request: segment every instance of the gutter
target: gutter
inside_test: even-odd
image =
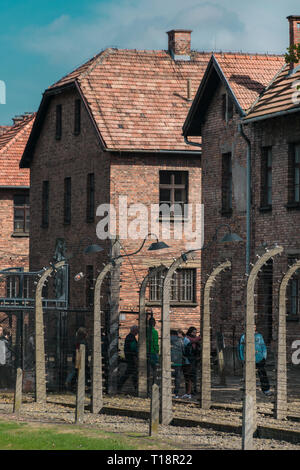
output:
[[[294,108],[289,110],[277,112],[278,113],[272,113],[261,116],[248,119],[246,119],[244,120],[244,124],[246,124],[260,121],[265,120],[270,118],[274,118],[297,112],[300,112],[300,108]]]
[[[251,143],[249,139],[245,134],[243,128],[243,124],[239,122],[238,126],[238,130],[243,139],[246,141],[247,147],[247,187],[246,192],[247,190],[246,199],[246,274],[250,274],[250,262],[251,240]]]

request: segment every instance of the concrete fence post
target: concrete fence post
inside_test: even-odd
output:
[[[20,411],[22,402],[22,386],[23,372],[21,368],[18,368],[17,370],[16,377],[15,388],[14,401],[13,412],[16,413]]]
[[[85,359],[86,349],[84,344],[80,344],[79,355],[79,362],[76,364],[78,372],[77,383],[76,405],[75,420],[76,424],[83,423],[84,417],[84,413],[85,391]]]
[[[149,282],[152,277],[159,273],[163,273],[167,268],[163,265],[152,269],[144,279],[141,285],[139,295],[139,329],[138,352],[138,397],[147,397],[148,393],[148,388],[147,383],[148,379],[147,374],[148,369],[147,348],[147,340],[146,335],[147,327],[146,310],[145,306],[146,300],[146,289]]]
[[[115,265],[119,265],[121,263],[121,259],[116,261],[115,264],[110,262],[105,266],[99,274],[96,280],[94,290],[94,308],[93,331],[93,344],[92,367],[92,386],[91,409],[92,413],[97,414],[100,412],[103,406],[103,389],[102,366],[102,356],[101,333],[101,290],[102,284],[107,274],[113,270]]]
[[[274,413],[275,418],[281,420],[286,419],[287,413],[287,371],[286,348],[286,294],[288,283],[291,278],[300,267],[300,262],[299,260],[291,266],[283,278],[280,285],[279,296],[279,307],[278,328],[277,351],[276,378],[276,395]]]
[[[35,296],[35,355],[36,383],[36,401],[39,403],[46,403],[46,382],[45,359],[44,329],[44,327],[42,297],[42,290],[47,279],[53,272],[55,270],[57,270],[66,265],[66,261],[61,261],[53,265],[53,267],[46,269],[39,280],[37,284]]]
[[[200,403],[200,407],[204,409],[209,409],[211,405],[211,342],[210,309],[210,301],[211,289],[219,273],[228,268],[231,268],[231,261],[226,261],[218,266],[210,275],[205,284],[204,291],[203,319],[202,322],[202,364],[201,371],[202,377],[201,384]]]
[[[243,404],[242,442],[242,450],[253,450],[253,435],[256,430],[256,373],[255,350],[255,331],[254,327],[255,323],[255,315],[254,292],[256,280],[259,272],[263,266],[267,261],[283,251],[283,247],[276,247],[276,248],[269,250],[257,260],[250,273],[247,284],[247,303],[246,314],[245,337],[245,392]]]
[[[160,408],[159,397],[159,388],[157,384],[153,384],[152,386],[151,393],[151,403],[150,418],[149,436],[157,435],[159,426],[159,412]]]

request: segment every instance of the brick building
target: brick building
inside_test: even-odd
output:
[[[29,267],[29,170],[19,168],[19,163],[34,121],[34,114],[27,114],[14,119],[14,124],[11,126],[5,126],[5,130],[0,136],[0,217],[1,221],[0,232],[0,242],[1,270],[14,267],[22,267],[26,271]],[[18,280],[11,276],[6,283],[1,283],[1,297],[16,297],[18,294]],[[6,322],[7,318],[7,314],[1,313],[0,321]],[[13,320],[10,316],[10,323],[12,326]]]
[[[36,119],[21,161],[21,168],[30,168],[31,235],[30,240],[30,270],[36,270],[52,261],[57,239],[64,239],[66,252],[74,255],[70,260],[70,310],[69,319],[73,328],[88,323],[93,293],[91,286],[103,262],[107,260],[110,244],[97,239],[96,230],[101,217],[96,216],[96,208],[102,204],[114,204],[119,222],[119,197],[127,197],[128,212],[134,208],[133,204],[143,204],[148,210],[152,204],[167,203],[201,203],[201,148],[191,148],[182,138],[181,129],[196,89],[209,60],[210,54],[192,51],[190,47],[191,31],[177,30],[168,32],[169,50],[149,51],[106,49],[46,90],[37,113]],[[172,220],[171,225],[171,239],[164,238],[170,249],[157,252],[146,251],[152,240],[147,240],[144,249],[137,255],[123,260],[120,274],[121,280],[120,301],[121,329],[137,321],[139,285],[151,268],[164,263],[167,267],[186,247],[185,240],[174,239],[172,231],[183,223]],[[175,275],[172,298],[172,325],[187,328],[192,324],[200,325],[200,257],[198,256]],[[160,279],[155,278],[148,294],[148,306],[159,316],[159,289]],[[120,237],[122,245],[121,254],[134,252],[141,243],[147,231],[136,240],[126,236]],[[91,256],[83,255],[83,248],[92,242],[102,244],[105,249],[104,253]],[[81,282],[75,283],[74,275],[81,270],[86,276]],[[156,218],[156,233],[161,240],[161,222]],[[128,224],[135,218],[131,213]]]
[[[268,344],[272,347],[277,338],[278,296],[279,282],[287,268],[300,255],[299,232],[299,123],[299,101],[295,102],[296,83],[299,78],[299,68],[287,65],[283,57],[265,56],[236,56],[235,61],[230,61],[230,68],[213,57],[205,74],[206,80],[201,83],[184,127],[184,134],[192,140],[192,136],[201,136],[203,144],[202,163],[203,174],[202,193],[206,214],[205,236],[209,238],[218,224],[227,223],[246,241],[246,173],[247,149],[251,152],[250,262],[255,263],[256,257],[275,243],[284,246],[284,253],[266,265],[260,273],[256,288],[256,311],[258,328],[263,334]],[[224,249],[218,243],[203,260],[203,275],[224,258],[232,259],[232,273],[219,279],[215,292],[222,295],[220,303],[214,302],[214,326],[226,332],[229,342],[232,329],[242,327],[245,314],[246,242]],[[287,323],[288,351],[299,333],[299,281],[297,275],[289,282],[287,305]],[[299,40],[293,32],[299,31],[300,17],[293,16],[289,18],[291,45]],[[236,87],[236,79],[244,83],[244,93],[239,93]],[[261,67],[251,76],[254,62],[260,61]],[[222,72],[218,77],[215,71],[218,67]]]

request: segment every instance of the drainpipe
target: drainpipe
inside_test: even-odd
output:
[[[184,135],[184,140],[187,145],[189,145],[196,146],[202,148],[202,144],[194,142],[189,141],[186,135]]]
[[[246,142],[247,146],[247,180],[246,211],[246,274],[250,274],[250,261],[251,239],[251,144],[249,139],[244,132],[242,123],[238,123],[238,130],[240,134]]]

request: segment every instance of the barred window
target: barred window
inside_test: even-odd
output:
[[[29,234],[30,213],[29,198],[29,194],[19,194],[14,196],[14,233],[22,233]]]
[[[18,297],[19,293],[19,277],[17,276],[7,276],[6,283],[6,297],[9,298],[14,298]]]
[[[180,269],[175,272],[172,277],[171,282],[171,302],[186,303],[195,303],[196,269]],[[166,276],[165,275],[167,271],[163,272],[157,273],[150,278],[149,287],[149,301],[154,302],[160,302],[162,299],[162,290],[163,280],[162,276]]]

